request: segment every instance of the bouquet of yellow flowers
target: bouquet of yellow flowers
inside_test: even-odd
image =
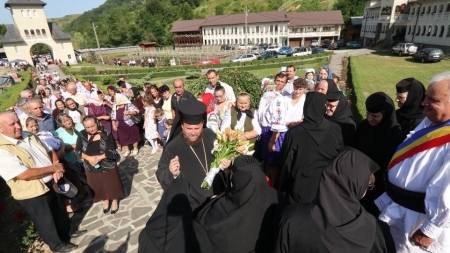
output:
[[[224,132],[216,131],[216,139],[212,153],[215,158],[211,165],[211,167],[201,185],[201,188],[209,190],[216,175],[220,170],[220,164],[222,159],[230,159],[235,157],[239,155],[252,155],[254,151],[249,151],[249,148],[254,145],[247,140],[243,140],[243,132],[234,130],[227,130]]]

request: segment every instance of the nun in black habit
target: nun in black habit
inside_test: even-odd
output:
[[[191,189],[188,183],[184,178],[181,177],[174,180],[165,191],[156,209],[139,235],[138,253],[208,253],[213,252],[212,246],[202,225],[193,220],[193,213],[190,204]]]
[[[422,102],[424,101],[425,97],[425,88],[423,84],[417,80],[413,78],[407,78],[402,80],[398,83],[396,85],[397,96],[396,101],[398,104],[399,109],[396,110],[396,114],[397,120],[405,136],[407,136],[424,118]]]
[[[321,173],[329,163],[339,152],[343,146],[343,140],[340,127],[335,123],[330,121],[325,118],[326,106],[326,95],[318,92],[308,92],[306,96],[304,108],[304,118],[303,123],[289,130],[286,135],[281,151],[280,161],[284,162],[280,164],[281,172],[280,180],[276,186],[288,197],[290,203],[309,203],[316,197]]]
[[[374,202],[385,190],[383,175],[386,169],[399,144],[403,141],[405,137],[400,127],[397,122],[394,110],[394,104],[391,98],[383,92],[376,92],[368,97],[366,101],[367,118],[358,125],[355,135],[355,147],[366,155],[379,165],[381,169],[375,174],[376,180],[375,188],[364,197],[361,202],[368,212],[376,216],[379,216],[379,211]]]
[[[269,243],[274,241],[276,234],[276,230],[280,215],[281,205],[278,205],[281,199],[276,190],[268,186],[262,166],[257,159],[251,156],[240,156],[235,159],[231,168],[232,171],[231,186],[226,192],[210,200],[208,204],[198,213],[197,219],[205,228],[214,249],[212,252],[229,253],[268,252],[270,248]]]
[[[320,181],[319,191],[315,201],[308,204],[298,204],[287,207],[283,213],[279,227],[279,232],[274,253],[298,252],[313,253],[377,253],[395,252],[395,247],[387,225],[370,215],[361,205],[359,201],[373,182],[372,173],[380,168],[365,155],[359,151],[349,147],[345,147],[323,172]]]
[[[326,117],[327,119],[336,123],[340,126],[343,138],[344,144],[346,146],[354,146],[354,140],[356,125],[352,118],[352,112],[349,104],[348,104],[346,96],[342,92],[338,91],[327,94],[327,108]]]

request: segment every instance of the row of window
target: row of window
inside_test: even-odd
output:
[[[25,29],[24,32],[25,36],[28,37],[47,37],[46,30],[44,29],[34,29],[36,30],[32,29],[28,30],[29,29]]]
[[[426,25],[420,26],[422,25],[414,26],[410,25],[407,29],[407,34],[413,34],[419,36],[423,36],[444,37],[444,33],[447,29],[446,37],[450,37],[450,25],[448,25],[446,30],[444,25],[439,26],[437,25],[433,25],[435,26],[430,25],[427,27]]]
[[[424,15],[440,13],[446,12],[450,12],[450,3],[444,7],[444,4],[436,5],[430,6],[432,5],[427,6],[417,7],[418,8],[413,7],[409,9],[409,14],[412,15]],[[379,13],[378,11],[376,12],[369,12],[367,15],[368,18],[375,19],[379,17]],[[395,12],[398,12],[403,13],[402,6],[396,6]]]
[[[38,14],[36,10],[30,11],[32,10],[26,10],[28,11],[22,10],[21,13],[22,17],[30,17],[30,18],[34,17],[38,17]]]
[[[249,43],[245,43],[245,39],[213,39],[211,40],[204,40],[204,45],[218,45],[237,44],[247,44]],[[257,44],[264,43],[274,44],[278,44],[278,38],[257,38],[250,42]]]
[[[245,33],[245,27],[233,27],[229,28],[218,28],[214,29],[214,28],[207,29],[203,29],[203,35],[210,35],[231,34],[238,34]],[[247,28],[247,32],[257,33],[265,31],[266,32],[278,32],[280,26],[276,25],[271,25],[267,27],[263,26],[264,27],[256,26],[248,26]],[[284,30],[284,25],[282,28],[283,32]]]

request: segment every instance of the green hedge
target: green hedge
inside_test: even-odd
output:
[[[23,81],[19,83],[14,84],[9,87],[4,88],[3,92],[0,95],[0,111],[5,111],[11,107],[15,105],[20,95],[21,91],[33,86],[33,84],[31,78],[31,68],[30,68],[26,71],[20,71],[19,74],[23,79]]]
[[[365,101],[365,97],[363,93],[363,87],[362,89],[363,82],[358,75],[351,71],[355,67],[351,56],[349,58],[349,62],[348,75],[347,84],[351,84],[350,85],[353,91],[351,96],[353,116],[354,121],[358,124],[365,118],[366,112]]]

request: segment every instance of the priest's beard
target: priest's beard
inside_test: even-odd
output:
[[[202,142],[202,131],[200,134],[195,140],[191,140],[185,132],[182,132],[183,138],[183,140],[187,145],[192,146],[199,146]]]

